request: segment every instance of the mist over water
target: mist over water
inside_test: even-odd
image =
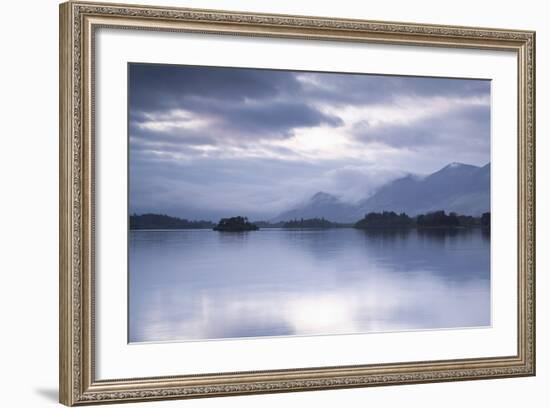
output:
[[[129,342],[219,339],[248,337],[366,333],[386,331],[490,326],[490,236],[483,229],[447,230],[367,231],[348,228],[317,230],[293,230],[272,228],[242,233],[227,233],[205,230],[153,231],[131,231],[129,242]]]

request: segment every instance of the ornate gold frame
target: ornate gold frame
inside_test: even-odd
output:
[[[75,2],[60,4],[60,374],[60,403],[72,405],[292,391],[535,375],[535,32],[525,31],[309,17],[242,13],[221,11]],[[439,46],[513,51],[517,54],[518,74],[518,345],[517,355],[488,358],[371,365],[363,365],[238,373],[126,379],[96,380],[94,374],[94,114],[93,62],[94,33],[96,28],[106,26],[119,28],[257,36]]]

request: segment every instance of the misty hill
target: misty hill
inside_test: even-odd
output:
[[[316,193],[309,201],[298,207],[280,214],[276,219],[323,218],[335,222],[354,222],[362,218],[368,213],[374,212],[393,211],[397,213],[404,213],[414,216],[420,214],[442,210],[467,215],[477,216],[490,211],[490,164],[481,167],[459,163],[451,163],[438,171],[424,177],[409,175],[398,179],[384,185],[371,196],[354,205],[346,203],[334,196],[326,193]]]
[[[304,204],[296,208],[282,213],[273,220],[276,221],[282,221],[300,219],[319,219],[323,218],[335,222],[345,220],[350,221],[349,217],[358,209],[355,206],[345,203],[335,196],[324,192],[319,192],[314,195]]]
[[[394,181],[383,186],[372,196],[360,202],[358,206],[358,213],[354,214],[360,216],[369,212],[389,211],[402,212],[413,215],[441,210],[462,214],[478,216],[485,212],[490,211],[490,164],[480,167],[458,163],[453,163],[432,174],[423,178],[408,176]]]

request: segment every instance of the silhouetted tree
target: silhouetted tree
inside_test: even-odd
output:
[[[407,228],[413,226],[413,221],[408,215],[404,213],[398,214],[392,211],[390,212],[383,211],[385,212],[379,213],[373,212],[366,214],[364,218],[355,224],[355,228],[367,229],[384,228]]]
[[[417,227],[418,228],[453,228],[462,227],[467,228],[490,224],[490,213],[486,213],[481,217],[476,217],[464,215],[460,215],[454,212],[447,214],[443,210],[432,212],[424,214],[420,214],[413,219],[404,213],[398,214],[392,211],[389,212],[385,211],[381,213],[373,212],[366,214],[364,218],[359,221],[354,225],[356,228],[367,229],[386,228],[384,229]]]
[[[442,210],[419,215],[417,218],[417,226],[421,228],[424,227],[456,227],[460,226],[459,217],[456,213],[452,212],[448,215]]]
[[[194,229],[211,228],[215,225],[212,222],[203,220],[195,221],[173,217],[167,215],[147,213],[140,215],[132,214],[130,217],[130,229],[134,230],[149,229]]]
[[[485,212],[487,213],[483,213],[481,217],[481,225],[484,227],[489,228],[491,224],[490,218],[490,212]]]
[[[228,232],[233,232],[252,231],[260,229],[254,224],[249,222],[247,217],[237,216],[236,217],[222,218],[217,225],[213,228],[215,231]]]
[[[294,219],[296,220],[291,220],[283,223],[283,228],[325,228],[338,227],[340,224],[333,223],[323,218],[315,218],[307,219],[301,218],[300,220]]]

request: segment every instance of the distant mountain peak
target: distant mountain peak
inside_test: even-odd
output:
[[[296,219],[322,218],[335,222],[355,222],[369,212],[378,212],[387,211],[404,212],[411,216],[437,210],[453,211],[464,215],[479,215],[490,210],[490,162],[483,167],[457,162],[453,162],[431,174],[423,176],[408,173],[383,185],[372,194],[355,203],[348,203],[342,200],[338,196],[322,191],[317,192],[300,205],[284,212],[275,217],[272,221],[285,221]]]
[[[457,162],[452,162],[439,170],[427,176],[427,178],[432,178],[437,177],[435,178],[446,177],[461,177],[462,175],[474,173],[482,168],[474,165]]]
[[[310,201],[334,201],[338,200],[338,198],[331,194],[321,191],[316,193],[310,198]]]
[[[347,218],[348,214],[353,212],[354,208],[350,205],[340,200],[338,197],[328,193],[320,191],[316,193],[305,202],[297,207],[284,212],[275,217],[272,221],[287,221],[295,219],[324,218],[330,221],[334,221]]]
[[[442,168],[445,169],[453,169],[462,168],[466,168],[479,167],[477,166],[476,166],[459,162],[453,162]]]
[[[403,180],[419,180],[423,178],[423,176],[418,174],[411,173],[407,173],[401,177],[394,180],[392,181]],[[391,181],[390,182],[391,184]]]

